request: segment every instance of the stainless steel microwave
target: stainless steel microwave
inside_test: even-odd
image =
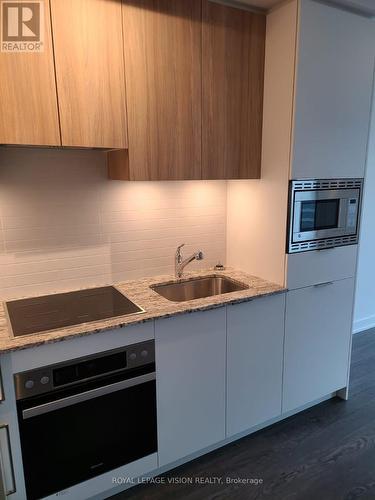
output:
[[[294,180],[290,182],[287,252],[292,253],[329,248],[358,243],[359,231],[359,225],[363,179],[315,179],[311,180]]]

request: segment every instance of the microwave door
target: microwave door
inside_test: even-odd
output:
[[[343,217],[340,213],[342,214],[341,199],[333,199],[328,201],[308,201],[296,203],[296,215],[298,214],[295,220],[296,224],[293,236],[293,242],[309,241],[314,240],[333,237],[341,234],[340,221]]]
[[[295,203],[294,220],[293,243],[315,240],[320,238],[324,238],[328,234],[327,229],[321,229],[316,219],[317,205],[317,201],[303,201]]]
[[[295,193],[293,228],[293,235],[292,242],[296,243],[343,236],[349,234],[355,234],[356,230],[356,224],[352,224],[352,227],[348,228],[348,208],[353,200],[358,199],[358,190],[347,190],[347,192],[328,190],[330,191],[321,191],[299,192]],[[356,219],[353,215],[352,219]]]
[[[362,183],[363,179],[312,179],[310,180],[292,180],[290,186],[290,200],[288,225],[289,225],[287,249],[288,253],[302,252],[311,250],[328,248],[334,246],[350,245],[358,242],[358,232]]]

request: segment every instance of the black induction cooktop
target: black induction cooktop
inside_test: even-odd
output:
[[[15,337],[39,333],[69,326],[143,312],[143,310],[126,297],[113,286],[103,287],[58,294],[49,295],[33,298],[10,301],[6,303],[12,330]]]

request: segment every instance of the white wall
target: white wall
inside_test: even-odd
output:
[[[173,272],[174,252],[177,245],[186,241],[186,253],[202,248],[206,258],[203,262],[191,264],[191,269],[211,267],[219,260],[226,261],[226,183],[217,181],[165,182],[127,182],[107,180],[104,156],[100,151],[7,148],[0,150],[0,298],[10,298],[117,282],[129,279]]]
[[[367,167],[364,198],[362,212],[361,235],[360,240],[358,261],[357,282],[353,329],[354,333],[370,328],[375,327],[375,104],[373,103],[372,117],[368,150]]]

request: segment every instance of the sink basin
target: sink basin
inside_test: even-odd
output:
[[[156,285],[150,286],[153,290],[168,300],[175,302],[181,302],[201,298],[224,294],[247,289],[249,288],[247,285],[240,283],[223,276],[212,276],[210,277],[206,277],[198,278],[172,283]]]

